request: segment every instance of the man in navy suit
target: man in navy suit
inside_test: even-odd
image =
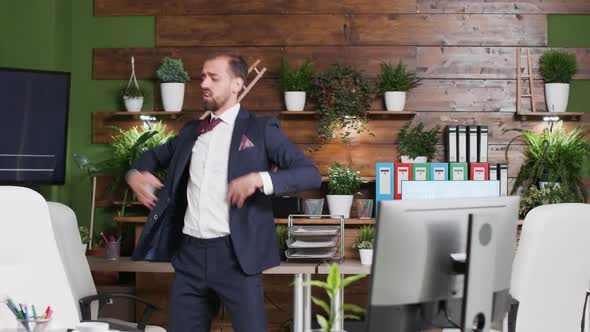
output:
[[[222,302],[228,310],[234,330],[238,332],[266,332],[266,323],[261,272],[280,263],[270,195],[296,192],[318,188],[321,184],[321,177],[317,169],[282,133],[276,118],[257,117],[240,106],[237,99],[245,84],[248,66],[239,54],[221,53],[209,57],[203,65],[201,86],[205,108],[213,113],[208,119],[189,122],[176,137],[165,144],[143,153],[127,176],[127,181],[142,203],[152,210],[133,254],[133,260],[165,261],[171,260],[176,272],[171,294],[169,321],[169,331],[210,331],[211,320],[216,314]],[[158,169],[168,169],[166,181],[163,185],[153,174]],[[277,172],[270,172],[271,162],[279,167]],[[157,198],[149,188],[160,188]]]

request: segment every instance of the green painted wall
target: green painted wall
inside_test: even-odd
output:
[[[590,15],[548,15],[548,41],[550,47],[588,48],[590,48]],[[570,96],[568,106],[568,111],[573,112],[590,112],[590,80],[574,80],[570,87]]]
[[[72,4],[72,46],[71,50],[72,86],[72,96],[69,123],[69,156],[75,153],[82,154],[99,159],[107,149],[106,145],[91,145],[91,113],[99,111],[110,111],[121,110],[118,94],[119,87],[126,82],[122,81],[100,80],[92,80],[92,48],[155,47],[155,17],[93,17],[93,0],[74,0]],[[70,195],[69,204],[77,214],[80,224],[87,224],[90,216],[90,181],[76,166],[70,159],[69,164],[67,187]],[[97,221],[99,226],[104,223],[113,224],[109,215],[104,216],[98,210]],[[149,98],[143,109],[154,109]],[[152,88],[149,82],[139,82],[145,87]]]

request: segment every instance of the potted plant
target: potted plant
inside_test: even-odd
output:
[[[366,130],[367,119],[366,114],[370,107],[372,97],[371,95],[373,90],[371,86],[363,76],[362,71],[350,66],[338,64],[332,68],[324,72],[320,73],[314,81],[312,88],[312,94],[319,104],[319,120],[318,129],[320,138],[323,144],[334,137],[337,130],[342,130],[340,134],[340,138],[343,143],[348,143],[352,132],[360,133]]]
[[[328,173],[328,193],[327,198],[329,210],[331,215],[343,215],[345,218],[349,218],[353,199],[353,194],[359,190],[361,185],[366,182],[360,176],[358,170],[352,170],[337,162],[329,167]]]
[[[324,332],[336,331],[333,328],[336,321],[343,318],[348,319],[360,320],[359,314],[365,313],[365,309],[357,305],[351,304],[342,304],[341,308],[336,307],[339,303],[337,294],[346,287],[357,280],[364,278],[367,274],[359,274],[347,277],[343,279],[340,273],[338,263],[333,263],[329,267],[329,272],[325,281],[314,280],[302,283],[305,286],[314,286],[324,289],[331,303],[327,303],[321,299],[311,296],[312,301],[326,313],[326,316],[316,314],[317,321],[321,328],[311,331]],[[342,329],[338,332],[344,332]],[[352,312],[353,314],[347,313]]]
[[[588,155],[590,155],[590,143],[581,128],[577,127],[568,132],[563,127],[561,121],[551,129],[544,129],[540,135],[530,130],[517,128],[505,131],[515,131],[519,134],[509,142],[506,151],[506,157],[508,161],[508,150],[515,140],[520,139],[526,144],[525,160],[516,179],[511,193],[514,194],[521,185],[525,188],[529,188],[534,185],[538,185],[542,182],[558,183],[562,188],[576,194],[580,200],[586,197],[586,191],[582,181],[584,164]]]
[[[278,224],[280,225],[276,225],[276,233],[277,241],[279,248],[280,255],[281,261],[285,261],[286,260],[286,256],[285,252],[287,249],[288,232],[288,228],[286,225]]]
[[[358,248],[361,262],[362,265],[372,265],[373,253],[374,235],[375,233],[373,225],[364,225],[360,227],[359,232],[356,243],[353,246],[353,248]]]
[[[120,94],[123,99],[127,112],[140,112],[142,108],[147,92],[146,90],[138,85],[137,82],[129,82],[131,83],[121,89]]]
[[[533,185],[525,192],[521,195],[519,212],[520,216],[524,218],[529,211],[538,206],[550,204],[569,203],[577,203],[582,202],[575,192],[573,192],[555,184],[547,184],[541,189],[534,185]]]
[[[401,157],[401,161],[404,163],[425,163],[429,160],[432,160],[436,152],[436,144],[438,143],[440,134],[440,125],[426,131],[424,129],[424,123],[421,122],[415,126],[412,126],[411,122],[407,122],[401,130],[399,136],[399,150]]]
[[[567,108],[569,93],[569,83],[577,71],[577,66],[575,54],[554,50],[548,50],[540,58],[540,69],[545,85],[546,104],[548,112],[565,112]]]
[[[128,112],[140,112],[143,105],[144,97],[146,93],[145,90],[140,87],[136,79],[134,63],[134,57],[131,57],[131,63],[132,71],[130,79],[126,87],[121,90],[121,95],[124,101],[125,106]]]
[[[114,179],[111,188],[115,192],[124,182],[125,175],[139,156],[145,151],[152,148],[165,143],[175,135],[173,131],[166,131],[166,126],[159,121],[150,128],[142,128],[141,130],[136,127],[126,130],[114,126],[110,127],[119,131],[119,135],[113,136],[113,140],[110,146],[110,154],[107,159],[97,162],[93,162],[83,155],[74,154],[73,158],[78,167],[86,172],[89,177],[100,175],[112,176]],[[129,188],[125,187],[123,201],[126,202],[128,198]],[[163,177],[163,173],[159,173],[158,176]],[[122,209],[124,214],[125,203]]]
[[[415,73],[407,71],[406,66],[400,61],[394,70],[390,63],[381,63],[381,72],[378,78],[378,88],[381,95],[384,95],[386,108],[387,111],[403,111],[405,106],[406,96],[407,92],[420,85],[421,80]]]
[[[290,68],[287,58],[284,57],[279,68],[279,82],[281,87],[284,92],[285,104],[288,111],[301,111],[305,108],[306,93],[310,90],[313,71],[313,63],[306,61],[294,69]]]
[[[156,72],[156,75],[160,82],[162,100],[164,111],[171,112],[178,112],[182,110],[185,87],[185,82],[189,80],[189,75],[184,69],[183,64],[181,59],[176,59],[165,57],[162,62],[162,63]]]

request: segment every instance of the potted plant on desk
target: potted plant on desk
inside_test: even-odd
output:
[[[343,166],[337,162],[329,167],[328,182],[328,193],[327,198],[329,210],[331,215],[343,215],[345,219],[350,217],[350,212],[354,193],[359,191],[361,184],[366,182],[360,177],[359,172]]]
[[[362,265],[371,265],[373,257],[374,229],[374,228],[372,225],[365,225],[360,227],[358,236],[357,241],[352,247],[359,249],[359,254]]]
[[[436,152],[436,144],[438,143],[440,134],[440,125],[426,131],[424,129],[424,123],[420,122],[417,126],[412,126],[412,122],[407,122],[401,130],[399,136],[399,151],[402,163],[425,163],[429,160],[432,160]]]
[[[330,267],[329,272],[325,281],[314,280],[302,283],[305,286],[314,286],[324,289],[330,301],[329,304],[322,300],[312,296],[312,301],[321,308],[328,315],[324,316],[317,314],[316,317],[317,321],[321,328],[317,330],[311,330],[317,332],[334,332],[333,327],[338,319],[350,319],[359,320],[360,318],[357,314],[365,313],[365,309],[357,305],[349,304],[343,304],[339,308],[339,303],[338,293],[353,282],[366,277],[366,274],[359,274],[343,278],[340,273],[338,264],[333,262]],[[344,332],[344,330],[340,330],[337,332]]]
[[[289,65],[288,60],[284,57],[279,68],[279,82],[281,87],[284,92],[285,103],[287,111],[303,111],[305,106],[306,97],[306,93],[310,90],[313,71],[313,63],[306,61],[294,69],[291,69]]]

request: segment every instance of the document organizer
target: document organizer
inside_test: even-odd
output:
[[[345,220],[343,215],[319,215],[291,214],[288,218],[288,228],[287,249],[285,254],[288,259],[299,260],[299,259],[310,260],[344,260],[344,232]],[[320,222],[326,219],[339,219],[340,223],[337,225],[325,225]],[[303,224],[301,220],[307,221]]]

